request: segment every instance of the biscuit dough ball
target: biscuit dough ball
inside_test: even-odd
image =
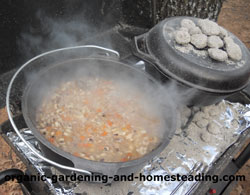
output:
[[[189,29],[195,27],[196,26],[194,22],[192,20],[188,19],[183,19],[181,22],[181,27],[184,27]]]
[[[208,42],[207,43],[209,47],[214,48],[219,48],[223,47],[224,43],[223,42],[219,36],[216,36],[212,35],[214,36],[209,36],[208,38]]]
[[[175,39],[177,43],[182,45],[186,44],[190,42],[190,36],[188,32],[183,30],[179,30],[177,31],[176,31],[175,35]]]
[[[189,32],[188,31],[190,30],[188,28],[182,27],[178,30],[183,31]]]
[[[216,48],[210,48],[209,50],[208,48],[208,53],[211,58],[215,60],[220,61],[222,62],[227,60],[228,59],[228,55],[227,52],[224,51],[220,49]]]
[[[196,48],[201,49],[206,47],[207,45],[207,36],[203,34],[195,34],[191,36],[191,42]]]
[[[191,35],[198,34],[202,34],[201,29],[198,27],[193,27],[189,29],[190,36]]]
[[[229,36],[228,35],[227,31],[223,28],[224,27],[219,26],[220,31],[219,36],[222,38]]]
[[[198,27],[199,25],[201,29],[204,34],[209,35],[219,35],[220,31],[220,29],[217,23],[214,22],[207,19],[201,19],[199,20],[198,21]]]
[[[231,43],[226,45],[226,50],[229,57],[233,60],[237,61],[241,60],[242,56],[241,48],[236,44],[235,43]]]

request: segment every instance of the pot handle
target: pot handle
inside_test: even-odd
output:
[[[250,99],[250,82],[249,82],[246,88],[243,89],[242,92],[243,93],[249,97]]]
[[[95,45],[86,45],[83,47],[89,48],[93,48],[99,50],[105,51],[105,54],[108,56],[112,55],[116,57],[120,58],[120,56],[119,52],[115,51],[115,50],[99,46]]]
[[[156,60],[149,54],[148,49],[146,43],[146,38],[145,34],[141,34],[143,35],[135,36],[134,39],[134,44],[133,51],[135,55],[143,60],[144,60],[150,63],[155,63]]]

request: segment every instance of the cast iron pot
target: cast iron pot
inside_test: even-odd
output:
[[[172,17],[164,20],[158,24],[148,32],[142,35],[135,37],[134,42],[134,54],[144,60],[150,62],[146,67],[146,71],[162,82],[166,82],[173,81],[176,85],[176,90],[181,94],[179,95],[185,97],[185,104],[191,106],[204,106],[216,103],[225,98],[244,89],[248,85],[250,74],[250,55],[249,51],[246,47],[236,36],[229,32],[228,33],[240,47],[242,51],[242,62],[228,65],[224,62],[220,62],[213,60],[209,57],[203,58],[191,53],[185,53],[178,51],[175,47],[175,42],[173,38],[170,34],[174,32],[174,30],[180,28],[181,19],[189,19],[197,24],[198,18],[192,17]]]
[[[124,82],[135,80],[134,84],[138,86],[142,91],[151,89],[152,94],[159,85],[151,76],[127,64],[121,63],[118,58],[100,56],[95,54],[93,57],[92,51],[85,48],[75,47],[74,48],[58,50],[45,55],[41,55],[40,57],[30,61],[27,69],[24,74],[26,75],[26,87],[24,88],[22,100],[22,112],[27,125],[32,131],[34,135],[39,141],[42,151],[47,158],[61,164],[89,171],[93,173],[109,175],[109,176],[120,175],[127,175],[135,172],[142,168],[144,164],[162,151],[166,147],[173,135],[176,128],[176,112],[170,98],[165,98],[166,103],[159,112],[165,115],[164,116],[165,127],[160,144],[155,149],[144,156],[138,159],[125,162],[100,162],[83,159],[70,154],[58,148],[52,144],[37,130],[35,117],[37,109],[44,97],[49,93],[52,88],[62,81],[68,80],[79,77],[84,78],[84,76],[95,76],[97,75],[103,77],[124,79]]]

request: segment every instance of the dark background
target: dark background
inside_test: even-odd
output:
[[[47,18],[54,20],[72,21],[77,20],[81,20],[96,27],[91,34],[93,35],[104,31],[116,25],[126,24],[127,25],[148,29],[152,27],[161,20],[170,16],[184,15],[195,16],[203,18],[217,19],[223,0],[194,0],[190,1],[184,0],[178,0],[174,1],[170,0],[52,0],[2,0],[0,8],[0,74],[1,74],[19,66],[33,56],[44,51],[44,49],[39,49],[41,43],[49,42],[49,34],[51,33],[49,28],[43,28],[46,26]],[[33,36],[41,36],[43,41],[32,43],[29,48],[23,48],[20,44],[21,37],[23,33],[29,34]],[[25,50],[30,50],[36,50],[34,51],[27,51],[31,53],[29,56]],[[50,47],[46,47],[47,50],[56,48]]]
[[[56,19],[74,20],[74,17],[84,18],[84,20],[96,25],[101,29],[101,24],[104,17],[109,18],[108,14],[101,14],[101,9],[103,9],[102,13],[109,13],[104,9],[108,7],[113,7],[112,16],[109,20],[110,23],[105,23],[106,27],[113,25],[119,20],[119,16],[115,16],[119,10],[114,7],[113,1],[100,1],[94,0],[90,1],[74,0],[69,1],[65,0],[53,0],[53,2],[48,0],[40,0],[36,1],[26,0],[2,0],[0,8],[0,74],[9,70],[19,65],[26,60],[22,53],[19,43],[18,43],[21,38],[21,33],[29,33],[29,34],[42,36],[45,38],[48,33],[42,27],[47,24],[44,24],[43,17],[45,16],[49,18]]]

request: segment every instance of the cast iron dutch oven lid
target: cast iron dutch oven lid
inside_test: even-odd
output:
[[[250,54],[247,48],[236,36],[229,32],[226,33],[234,40],[234,42],[240,46],[242,54],[241,60],[237,61],[230,60],[226,62],[222,62],[214,60],[208,56],[199,56],[191,51],[192,52],[184,52],[175,48],[177,44],[174,38],[174,32],[181,27],[181,21],[184,19],[190,19],[197,25],[199,19],[192,17],[172,17],[161,22],[147,33],[143,35],[143,38],[146,49],[145,55],[151,59],[158,70],[168,77],[172,78],[186,85],[210,92],[221,93],[230,93],[238,91],[244,88],[248,83],[250,75]],[[224,47],[221,49],[225,49],[225,45]]]

